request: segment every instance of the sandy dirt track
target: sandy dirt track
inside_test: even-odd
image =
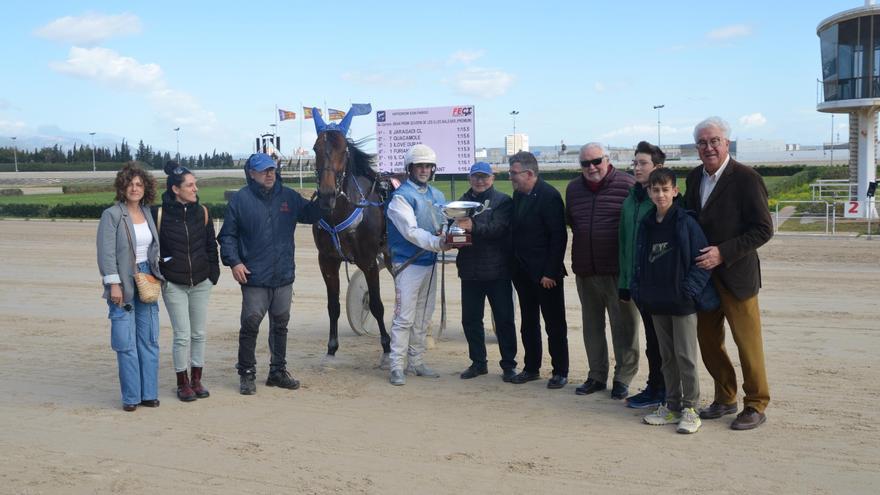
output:
[[[456,376],[469,362],[460,322],[458,282],[453,265],[447,269],[450,327],[426,359],[443,377],[434,380],[409,377],[406,387],[389,386],[386,372],[378,369],[379,339],[354,336],[343,317],[340,323],[341,348],[332,370],[321,365],[327,339],[326,302],[310,228],[297,229],[297,276],[288,349],[289,366],[304,386],[293,392],[263,386],[269,360],[263,324],[258,347],[258,391],[254,397],[239,396],[235,370],[240,292],[226,267],[211,299],[205,379],[212,397],[185,404],[175,399],[170,324],[162,306],[160,391],[161,407],[125,413],[120,408],[115,356],[109,346],[109,329],[94,256],[96,222],[1,221],[0,231],[0,319],[3,329],[0,359],[0,493],[166,493],[177,490],[200,493],[836,493],[875,493],[880,479],[880,241],[777,236],[761,250],[765,283],[761,297],[771,398],[767,424],[754,432],[732,432],[730,418],[706,422],[696,436],[677,435],[673,428],[641,425],[642,412],[626,408],[606,394],[578,397],[573,390],[587,372],[574,279],[566,278],[572,384],[559,391],[547,390],[543,381],[516,386],[500,381],[497,345],[489,337],[490,374],[467,382]],[[711,401],[712,379],[700,368],[704,403]],[[390,323],[393,291],[385,274],[386,323]],[[633,388],[644,385],[647,367],[643,357]],[[548,375],[549,357],[541,374]]]

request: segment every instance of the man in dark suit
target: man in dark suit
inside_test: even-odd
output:
[[[743,373],[744,408],[730,426],[735,430],[755,429],[766,421],[764,411],[769,401],[769,387],[766,374],[760,316],[757,294],[761,285],[759,260],[757,250],[772,237],[773,228],[768,206],[768,194],[762,178],[753,170],[730,158],[729,151],[730,126],[719,117],[710,117],[695,126],[694,137],[702,164],[688,175],[685,199],[688,208],[697,212],[699,222],[710,244],[697,259],[698,267],[713,271],[712,280],[720,296],[721,304],[717,310],[698,313],[698,339],[703,360],[715,383],[714,403],[699,412],[702,419],[714,419],[737,411],[736,373],[724,346],[724,322],[726,318],[737,346]]]
[[[514,212],[512,228],[515,263],[513,282],[518,295],[521,313],[521,334],[524,351],[524,369],[510,381],[519,384],[539,379],[542,355],[540,317],[543,315],[553,370],[547,388],[558,389],[566,386],[569,367],[569,361],[563,285],[563,277],[567,274],[563,264],[567,241],[563,202],[560,193],[538,176],[538,164],[535,156],[528,152],[518,152],[509,159],[509,174],[514,190],[513,198]]]

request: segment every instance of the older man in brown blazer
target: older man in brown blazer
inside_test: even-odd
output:
[[[773,228],[768,206],[768,194],[762,178],[753,170],[730,158],[729,151],[730,126],[719,117],[710,117],[695,126],[694,137],[702,164],[687,175],[685,200],[688,208],[694,210],[710,244],[696,260],[699,267],[713,270],[712,280],[720,296],[721,304],[717,310],[698,313],[698,337],[703,360],[715,383],[714,403],[699,412],[702,419],[713,419],[737,412],[737,387],[735,370],[725,348],[724,320],[726,319],[738,349],[743,373],[744,407],[730,426],[735,430],[750,430],[766,422],[765,409],[769,401],[769,387],[766,374],[760,316],[757,294],[761,285],[760,265],[757,249],[772,237]]]

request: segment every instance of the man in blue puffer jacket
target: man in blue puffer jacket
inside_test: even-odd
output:
[[[251,395],[256,392],[255,380],[256,368],[255,348],[259,327],[268,311],[269,317],[269,347],[271,355],[270,370],[266,385],[296,390],[300,384],[286,369],[286,344],[295,268],[294,255],[294,234],[297,223],[312,224],[320,219],[322,211],[316,202],[309,202],[294,190],[283,186],[275,161],[263,152],[250,155],[245,167],[247,185],[238,191],[229,201],[223,225],[218,236],[222,262],[231,268],[234,279],[240,283],[243,297],[237,369],[240,376],[240,394]]]

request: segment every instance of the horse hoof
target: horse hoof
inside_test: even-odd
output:
[[[322,358],[321,363],[322,368],[327,369],[334,370],[336,369],[337,359],[335,355],[331,355],[327,354]]]
[[[379,367],[380,369],[385,370],[390,370],[391,364],[390,353],[383,353],[380,358]]]

